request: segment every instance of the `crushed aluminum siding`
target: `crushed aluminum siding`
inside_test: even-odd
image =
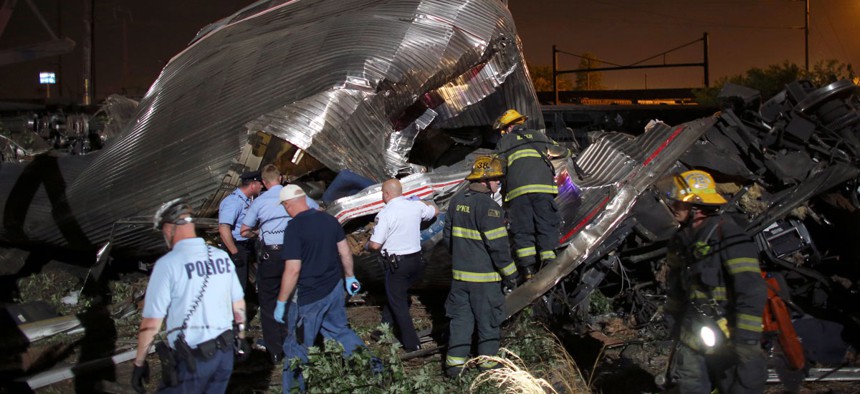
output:
[[[589,146],[577,161],[588,176],[583,180],[575,180],[577,188],[561,186],[557,201],[564,218],[561,231],[562,243],[567,245],[554,262],[541,269],[534,278],[518,288],[506,298],[505,310],[507,318],[525,307],[553,287],[590,256],[626,217],[640,195],[670,169],[681,155],[709,128],[714,124],[715,120],[706,118],[675,126],[662,124],[635,138],[617,134],[608,134],[603,140]],[[565,171],[573,173],[568,165]]]
[[[161,202],[180,196],[188,196],[200,215],[212,215],[222,191],[234,187],[236,173],[259,166],[259,161],[238,162],[240,150],[254,133],[262,130],[296,145],[334,171],[346,168],[379,181],[406,166],[404,159],[416,134],[429,128],[487,127],[501,111],[512,106],[530,117],[529,127],[543,127],[537,99],[526,71],[512,17],[502,1],[407,0],[393,1],[324,0],[258,3],[272,8],[260,7],[229,17],[206,29],[188,47],[169,62],[137,108],[127,127],[73,177],[63,176],[63,169],[51,170],[51,197],[40,191],[26,202],[23,223],[4,221],[0,240],[92,250],[107,240],[113,223],[125,218],[151,215]],[[161,249],[159,237],[141,233],[118,242],[118,248],[141,252],[156,252]],[[16,177],[29,165],[3,167],[0,176],[0,201],[6,201],[14,185],[24,182]]]

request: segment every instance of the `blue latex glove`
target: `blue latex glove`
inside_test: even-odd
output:
[[[274,312],[274,319],[279,323],[284,323],[284,317],[286,305],[286,302],[280,301],[276,301],[276,306]]]
[[[345,284],[347,293],[351,296],[355,296],[361,288],[361,284],[354,276],[350,276],[345,279]]]

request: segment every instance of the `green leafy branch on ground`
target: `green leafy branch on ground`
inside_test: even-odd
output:
[[[583,379],[576,366],[558,339],[541,324],[533,319],[530,312],[520,314],[505,327],[506,333],[502,343],[505,347],[499,357],[493,359],[502,364],[505,368],[480,373],[476,368],[467,368],[459,378],[449,379],[444,376],[440,358],[435,356],[420,360],[402,361],[400,345],[386,324],[376,326],[383,334],[379,341],[370,344],[368,348],[357,350],[347,361],[342,358],[342,347],[336,341],[326,340],[322,347],[314,346],[309,349],[308,363],[300,366],[297,359],[289,361],[292,367],[300,367],[309,393],[436,393],[469,392],[479,394],[488,393],[573,393],[588,392]],[[372,366],[373,355],[383,360],[383,373],[374,373]],[[485,358],[476,358],[468,361],[469,366],[482,362]]]

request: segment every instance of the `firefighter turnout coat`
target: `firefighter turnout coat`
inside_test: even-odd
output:
[[[540,131],[526,129],[522,126],[515,126],[512,131],[503,135],[497,144],[496,151],[503,158],[507,168],[504,186],[506,191],[505,196],[506,202],[525,194],[538,193],[557,194],[558,190],[554,180],[554,169],[545,154],[551,145],[558,145]]]
[[[471,183],[467,189],[454,196],[449,204],[444,230],[444,242],[452,253],[453,279],[458,281],[473,282],[499,282],[502,276],[510,275],[516,272],[516,268],[511,258],[506,228],[504,224],[504,214],[501,208],[490,196],[490,190],[482,183]]]
[[[762,318],[767,296],[767,290],[761,276],[758,255],[758,248],[742,228],[729,215],[707,217],[698,229],[683,226],[670,241],[667,259],[669,266],[667,311],[679,327],[680,341],[694,350],[704,350],[698,340],[696,321],[703,313],[715,320],[726,318],[725,328],[731,340],[754,343],[760,340],[762,331]]]

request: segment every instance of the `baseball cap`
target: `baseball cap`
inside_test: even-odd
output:
[[[307,196],[303,189],[298,186],[294,184],[290,184],[285,186],[284,186],[280,192],[279,196],[281,202],[290,199]]]
[[[261,172],[259,171],[253,171],[249,172],[246,172],[240,175],[240,179],[245,182],[255,181],[259,181],[262,182]]]

